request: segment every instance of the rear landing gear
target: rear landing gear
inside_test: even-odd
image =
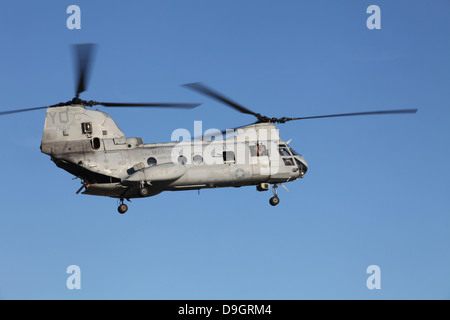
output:
[[[123,199],[121,199],[121,203],[118,208],[118,212],[121,214],[123,214],[127,212],[128,208],[128,206],[127,205],[123,203]]]
[[[149,191],[147,187],[142,187],[139,189],[139,193],[141,197],[147,197],[149,195]]]
[[[143,197],[148,197],[150,192],[149,187],[148,189],[147,184],[151,186],[150,182],[149,181],[145,182],[146,181],[141,181],[138,190],[140,196]]]

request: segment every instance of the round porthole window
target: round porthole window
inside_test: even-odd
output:
[[[193,160],[194,163],[197,164],[201,164],[203,161],[203,159],[201,155],[194,155]]]
[[[185,165],[187,162],[187,158],[185,156],[181,155],[180,157],[179,155],[178,161],[180,164]]]
[[[155,166],[157,164],[157,160],[153,157],[151,157],[147,159],[147,162],[149,166]]]

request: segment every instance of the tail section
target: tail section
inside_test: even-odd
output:
[[[51,156],[55,156],[68,153],[85,152],[100,148],[101,144],[101,139],[125,139],[125,135],[110,116],[103,112],[96,110],[89,110],[82,106],[61,106],[47,109],[43,135],[41,145],[42,152]]]

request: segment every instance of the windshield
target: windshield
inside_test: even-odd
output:
[[[295,155],[301,156],[301,154],[297,152],[291,147],[289,145],[289,148],[292,154]]]

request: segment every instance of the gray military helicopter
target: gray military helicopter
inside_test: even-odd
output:
[[[185,84],[186,87],[221,102],[242,113],[254,116],[256,121],[248,125],[203,135],[200,139],[144,144],[141,138],[127,137],[107,113],[97,110],[87,109],[94,106],[113,107],[152,107],[192,109],[200,104],[192,103],[126,103],[89,101],[80,99],[79,95],[86,90],[92,52],[94,48],[93,44],[74,45],[76,55],[77,77],[75,97],[70,101],[42,107],[14,110],[0,112],[3,115],[43,109],[47,109],[41,147],[41,152],[50,156],[52,161],[60,168],[81,179],[82,187],[75,193],[116,198],[120,199],[119,213],[123,214],[129,209],[124,200],[154,196],[164,191],[198,190],[208,188],[255,186],[258,191],[268,191],[272,186],[273,194],[269,202],[273,207],[280,202],[277,191],[278,185],[303,178],[309,168],[305,159],[280,137],[276,124],[297,120],[348,116],[417,113],[417,109],[390,110],[289,118],[271,118],[254,112],[206,86],[200,83]],[[224,140],[222,134],[227,134]]]

